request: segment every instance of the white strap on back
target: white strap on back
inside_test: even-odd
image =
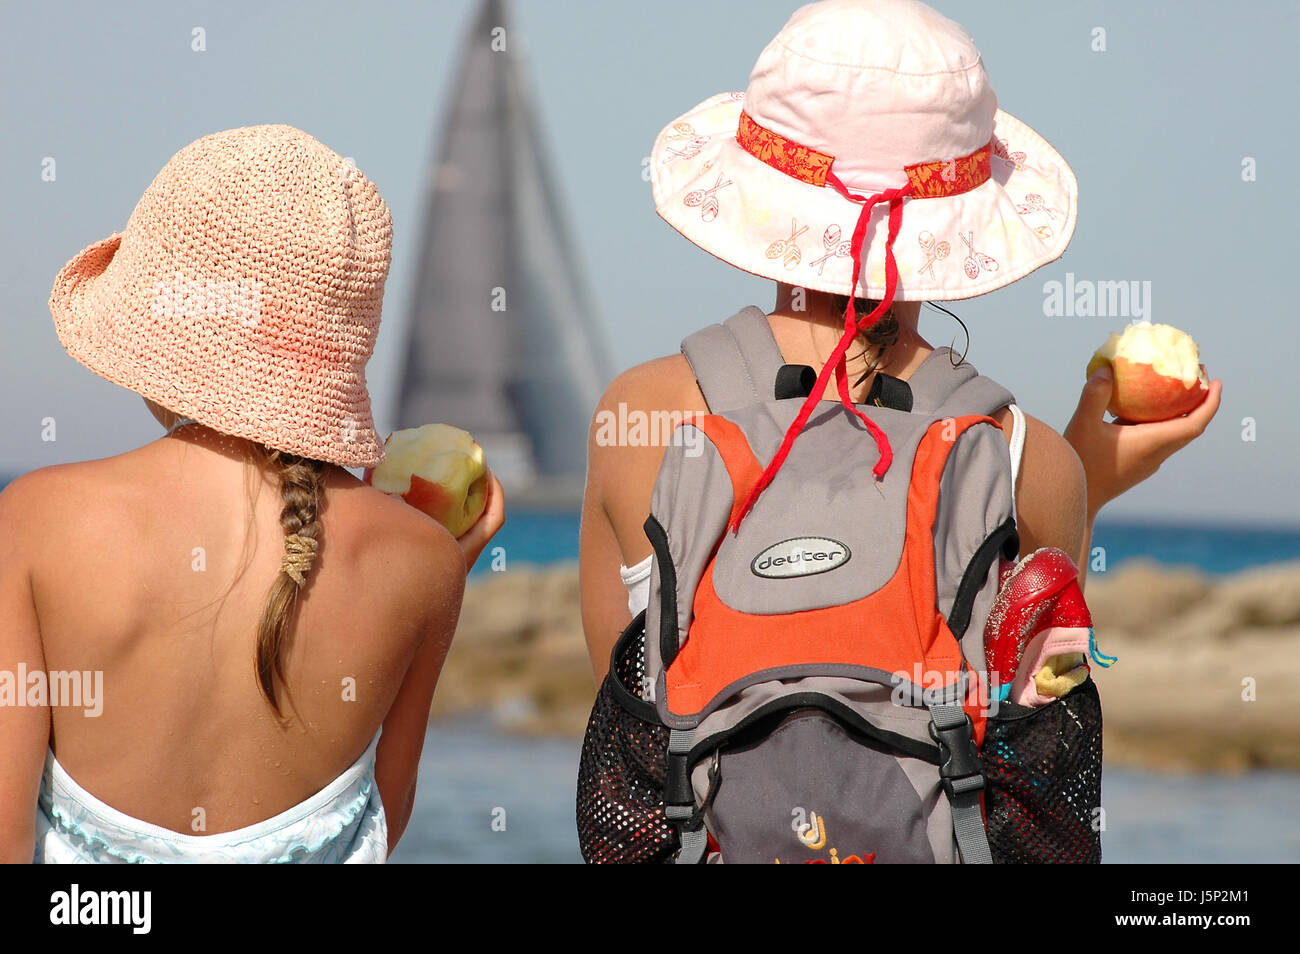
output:
[[[1016,486],[1022,458],[1025,439],[1025,421],[1023,413],[1015,403],[1008,405],[1013,417],[1013,430],[1009,446],[1009,451],[1011,463],[1011,470],[1012,512],[1016,514]]]

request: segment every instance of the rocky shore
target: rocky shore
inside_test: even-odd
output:
[[[1086,591],[1100,650],[1120,659],[1110,670],[1093,669],[1104,703],[1106,763],[1158,770],[1236,771],[1266,767],[1300,770],[1300,561],[1249,569],[1225,578],[1133,560],[1105,574],[1089,574]],[[468,587],[458,633],[439,684],[432,711],[433,718],[486,713],[511,732],[582,735],[595,689],[580,620],[577,568],[572,564],[543,568],[521,568],[475,578]]]

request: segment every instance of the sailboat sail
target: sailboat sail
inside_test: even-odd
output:
[[[470,31],[443,136],[440,160],[430,176],[423,240],[398,415],[400,428],[441,420],[469,430],[482,444],[490,464],[510,490],[531,485],[579,486],[585,469],[587,424],[610,374],[604,338],[595,321],[563,221],[503,0],[485,0]]]

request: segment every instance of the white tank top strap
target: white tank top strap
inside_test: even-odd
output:
[[[648,608],[650,580],[653,555],[647,557],[632,567],[620,566],[620,573],[623,583],[627,587],[629,595],[628,605],[630,613],[634,617],[644,609]]]
[[[1025,421],[1023,412],[1015,403],[1007,405],[1013,416],[1013,429],[1009,447],[1009,451],[1011,463],[1012,491],[1012,508],[1015,513],[1016,489],[1025,440]]]

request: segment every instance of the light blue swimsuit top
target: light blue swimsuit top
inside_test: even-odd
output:
[[[133,818],[109,806],[79,786],[48,751],[37,808],[35,863],[385,863],[387,855],[387,822],[374,776],[378,732],[362,756],[329,785],[303,802],[267,820],[233,831],[209,835],[187,835]]]

